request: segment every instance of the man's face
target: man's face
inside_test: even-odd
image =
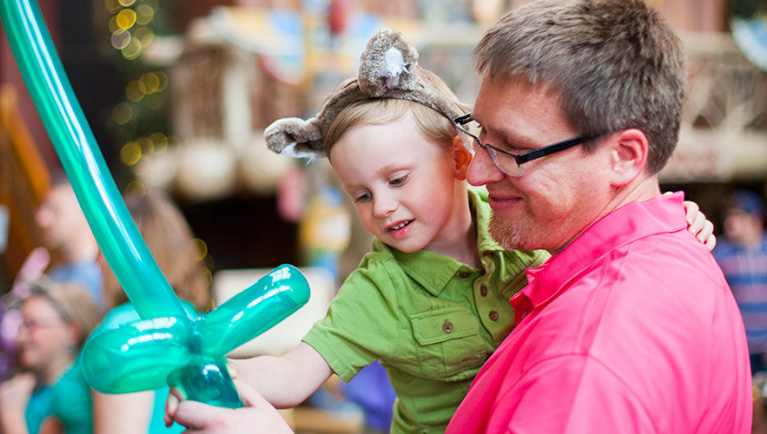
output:
[[[484,149],[476,149],[476,154],[469,167],[467,178],[472,185],[486,185],[493,214],[490,225],[491,235],[507,249],[544,249],[556,254],[602,215],[614,192],[609,181],[610,154],[600,146],[595,153],[587,153],[579,145],[564,151],[537,159],[524,164],[525,172],[521,177],[512,177],[500,171],[493,163]],[[481,141],[517,155],[580,135],[564,119],[558,98],[540,86],[533,87],[523,81],[493,81],[486,77],[482,82],[472,117],[482,125]]]
[[[86,219],[79,206],[73,189],[67,185],[56,185],[48,192],[43,203],[36,213],[36,220],[42,231],[46,246],[53,249],[66,249],[73,239],[85,236],[82,231],[89,231]]]

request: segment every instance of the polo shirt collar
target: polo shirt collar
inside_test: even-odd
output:
[[[412,279],[422,286],[427,291],[434,296],[438,296],[455,276],[461,268],[472,268],[467,265],[447,256],[422,250],[411,253],[406,253],[386,245],[376,238],[374,244],[374,249],[386,248],[390,251],[399,264],[402,270]],[[486,252],[503,251],[502,247],[492,239],[488,232],[490,213],[489,207],[481,206],[480,202],[484,200],[482,196],[483,190],[469,189],[469,203],[477,232],[478,248],[481,259]]]
[[[532,308],[537,308],[546,304],[558,295],[569,281],[591,266],[592,263],[619,246],[648,236],[685,230],[687,226],[684,209],[682,203],[684,196],[681,192],[640,202],[633,202],[622,207],[602,218],[577,238],[558,255],[553,257],[541,266],[526,270],[529,285],[520,292],[528,298]]]

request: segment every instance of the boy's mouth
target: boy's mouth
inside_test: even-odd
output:
[[[404,228],[413,222],[413,220],[407,220],[390,227],[387,230],[390,232],[392,232],[400,230]]]

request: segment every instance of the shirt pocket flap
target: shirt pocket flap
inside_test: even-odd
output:
[[[469,336],[477,335],[479,331],[478,319],[460,307],[452,307],[450,308],[435,310],[414,314],[410,316],[411,322],[416,340],[422,345],[428,345]]]

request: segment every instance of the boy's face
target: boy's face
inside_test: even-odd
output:
[[[424,250],[449,255],[460,237],[467,235],[458,231],[461,220],[466,218],[457,212],[459,199],[466,199],[466,186],[462,181],[468,161],[461,158],[461,152],[466,152],[459,143],[452,152],[424,137],[411,115],[406,116],[388,125],[362,125],[354,127],[343,134],[333,147],[330,155],[333,166],[345,190],[352,199],[362,222],[366,229],[385,243],[406,253]]]

